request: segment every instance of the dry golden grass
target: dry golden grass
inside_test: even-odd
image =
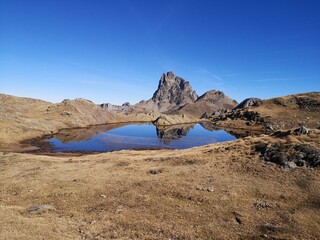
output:
[[[0,239],[262,239],[320,239],[320,174],[319,169],[302,168],[291,170],[281,168],[275,164],[262,162],[254,151],[254,145],[263,142],[281,141],[285,142],[289,140],[270,137],[249,137],[232,142],[223,143],[185,150],[124,151],[94,155],[56,157],[14,153],[0,154]],[[56,210],[47,210],[40,214],[29,213],[26,209],[36,204],[51,204]],[[308,136],[298,136],[290,140],[306,142],[313,138],[319,140],[319,133]],[[151,174],[149,170],[161,170],[160,174]]]
[[[270,116],[273,123],[279,125],[280,128],[290,128],[298,126],[301,124],[311,127],[316,128],[320,127],[320,92],[315,92],[311,93],[308,93],[292,95],[270,99],[262,101],[259,105],[255,107],[249,108],[254,111],[258,111],[262,116]]]

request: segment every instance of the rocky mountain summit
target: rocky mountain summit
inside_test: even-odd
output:
[[[189,82],[177,76],[175,76],[173,72],[168,72],[167,74],[163,74],[159,82],[159,85],[151,100],[157,104],[159,111],[166,111],[177,107],[182,106],[188,103],[192,103],[196,101],[198,97],[195,91],[193,91],[191,86]]]
[[[153,94],[152,98],[147,101],[142,101],[138,104],[138,108],[142,108],[146,110],[152,111],[165,112],[170,110],[177,109],[182,106],[189,103],[194,103],[198,97],[196,93],[192,88],[189,82],[177,76],[171,71],[163,74],[160,79],[157,90]]]

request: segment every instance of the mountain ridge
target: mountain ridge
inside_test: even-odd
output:
[[[205,113],[212,113],[220,109],[230,110],[237,106],[237,102],[224,94],[222,91],[216,90],[209,90],[199,97],[194,89],[193,91],[190,81],[187,81],[181,77],[175,75],[173,71],[170,71],[162,74],[157,88],[149,100],[143,100],[133,106],[125,102],[123,105],[101,104],[100,106],[105,109],[112,112],[122,113],[153,112],[158,112],[168,114],[187,114],[195,118],[200,118]]]

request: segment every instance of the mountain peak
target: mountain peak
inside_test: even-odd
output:
[[[175,75],[173,71],[168,71],[170,72],[166,72],[168,73],[166,74],[168,78],[173,79],[175,78]]]
[[[147,111],[164,112],[168,114],[182,114],[186,113],[191,116],[200,117],[206,112],[212,113],[218,109],[233,109],[237,104],[237,102],[229,98],[221,91],[215,90],[211,90],[199,97],[192,88],[189,82],[180,77],[175,75],[172,70],[166,73],[162,73],[158,86],[151,99],[143,101],[136,105],[136,111]]]
[[[151,100],[156,104],[156,108],[161,112],[169,110],[186,104],[195,102],[198,97],[195,91],[193,91],[191,86],[189,82],[177,76],[171,71],[166,73],[163,73],[158,85],[158,87],[153,96]]]

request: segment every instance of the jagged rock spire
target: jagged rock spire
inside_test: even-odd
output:
[[[189,82],[177,76],[171,71],[166,73],[163,73],[159,81],[158,87],[153,96],[151,100],[155,103],[159,111],[163,112],[177,107],[182,106],[188,103],[192,103],[196,101],[198,97],[195,91],[193,91],[191,86]]]

